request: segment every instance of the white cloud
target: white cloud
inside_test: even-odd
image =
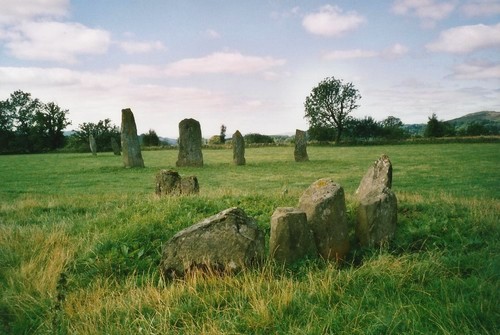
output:
[[[441,2],[433,0],[395,0],[392,7],[393,14],[402,15],[408,15],[415,16],[422,20],[422,25],[426,27],[432,27],[436,22],[449,16],[456,6],[456,0],[451,1]]]
[[[123,42],[119,42],[118,44],[126,53],[131,54],[143,53],[147,53],[155,51],[161,51],[167,49],[161,41],[148,41],[144,42],[132,41],[125,41]]]
[[[392,46],[381,51],[367,50],[360,49],[342,50],[337,50],[326,53],[322,56],[324,60],[345,60],[365,58],[371,58],[380,57],[388,59],[395,59],[403,56],[408,52],[408,48],[405,46],[398,43]]]
[[[213,29],[208,29],[204,31],[203,35],[209,39],[219,39],[221,37],[220,33]]]
[[[140,64],[123,64],[119,66],[118,73],[125,76],[129,77],[140,78],[156,78],[164,76],[163,73],[163,68],[156,66]]]
[[[0,24],[14,24],[36,17],[63,17],[67,15],[69,4],[69,0],[0,0]]]
[[[408,47],[398,43],[397,43],[392,46],[383,50],[381,54],[384,58],[390,59],[394,59],[399,58],[403,56],[409,51]]]
[[[441,32],[439,38],[435,41],[426,45],[426,47],[429,51],[436,52],[445,52],[461,54],[465,53],[469,53],[480,49],[492,47],[500,47],[500,24],[490,26],[481,24],[455,27]]]
[[[11,30],[6,37],[7,42],[6,47],[12,55],[20,59],[31,60],[39,60],[54,61],[66,63],[75,63],[78,55],[101,54],[106,52],[110,43],[110,34],[106,31],[99,29],[92,29],[78,23],[48,22],[24,22]]]
[[[370,50],[354,49],[350,50],[337,50],[329,52],[325,54],[324,53],[323,59],[328,60],[345,60],[363,58],[371,58],[376,57],[380,54],[378,52]]]
[[[308,14],[303,18],[302,23],[303,27],[309,32],[316,35],[331,37],[339,36],[351,30],[358,28],[361,24],[365,22],[365,18],[353,11],[345,13],[337,6],[326,5],[321,7],[318,12]]]
[[[283,65],[287,62],[283,59],[278,59],[271,57],[245,56],[238,52],[218,52],[199,58],[189,58],[168,64],[164,73],[169,76],[187,76],[195,74],[243,74],[262,73],[267,71],[272,68]]]
[[[472,63],[467,63],[456,65],[453,72],[452,77],[458,79],[466,80],[487,79],[500,79],[500,63],[495,64],[482,62],[474,62]]]
[[[500,1],[496,0],[472,0],[462,6],[461,10],[465,15],[469,17],[486,16],[492,16],[500,14]]]

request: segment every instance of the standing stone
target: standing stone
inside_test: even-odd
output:
[[[120,156],[121,154],[121,152],[118,144],[115,138],[113,137],[111,137],[111,145],[114,155]]]
[[[393,238],[396,230],[397,222],[397,199],[394,193],[391,189],[385,187],[379,192],[375,192],[369,193],[361,199],[357,211],[356,235],[359,240],[361,245],[370,247],[380,245],[388,242]]]
[[[199,185],[198,180],[196,176],[191,176],[184,178],[181,177],[178,172],[171,170],[161,170],[156,176],[155,180],[156,184],[155,193],[160,196],[169,195],[184,195],[199,194]]]
[[[199,167],[203,166],[203,157],[201,147],[202,143],[202,139],[200,123],[196,120],[192,119],[184,119],[179,124],[179,148],[178,159],[175,166],[190,166]]]
[[[296,128],[294,157],[296,162],[300,162],[307,161],[309,160],[307,152],[307,145],[306,132],[303,131]]]
[[[177,233],[164,245],[160,266],[160,270],[165,278],[171,279],[183,276],[190,271],[196,269],[206,269],[231,273],[261,263],[264,258],[265,250],[264,234],[252,218],[248,217],[242,209],[234,207],[225,210],[213,216],[203,220]]]
[[[183,195],[187,195],[198,194],[199,192],[199,185],[198,180],[196,176],[187,176],[189,177],[181,178],[181,180],[180,187],[182,196]]]
[[[315,182],[304,192],[299,201],[299,209],[303,210],[306,214],[308,223],[312,230],[318,252],[323,259],[332,260],[341,260],[346,256],[350,249],[350,245],[348,237],[349,231],[346,215],[346,209],[344,191],[342,186],[335,183],[329,178],[323,178]]]
[[[357,210],[356,235],[359,240],[361,245],[370,247],[384,244],[394,237],[397,224],[397,197],[391,189],[392,183],[392,163],[387,155],[382,155],[369,169],[362,179],[356,193],[359,204]]]
[[[144,167],[144,163],[141,152],[140,146],[139,139],[137,135],[137,130],[135,121],[134,116],[131,110],[129,108],[125,109],[122,109],[121,138],[121,143],[123,154],[123,165],[128,168],[133,167]]]
[[[271,255],[277,262],[281,262],[286,264],[290,264],[296,261],[309,256],[311,257],[317,255],[316,247],[312,233],[307,223],[307,217],[305,212],[291,207],[280,207],[276,209],[271,218],[271,228],[269,246]]]
[[[235,165],[244,165],[246,164],[245,155],[245,145],[244,138],[239,131],[238,129],[233,135],[232,137],[233,153],[233,161]]]
[[[359,200],[366,195],[376,189],[381,191],[384,187],[391,188],[392,186],[392,164],[388,156],[384,154],[377,160],[374,163],[368,170],[362,179],[356,191],[356,194]]]
[[[179,195],[181,192],[181,177],[176,171],[170,170],[161,170],[156,176],[156,194],[160,196],[167,195]]]
[[[89,139],[89,143],[92,154],[95,156],[97,155],[97,147],[95,139],[93,135],[94,134],[90,134]]]

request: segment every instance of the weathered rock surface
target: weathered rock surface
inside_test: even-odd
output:
[[[97,155],[97,147],[95,139],[93,135],[91,133],[89,136],[89,144],[91,151],[94,156]]]
[[[373,192],[366,195],[361,199],[357,211],[357,222],[355,230],[361,245],[370,247],[379,245],[387,242],[391,240],[395,234],[397,223],[397,199],[393,191],[386,187],[380,192]]]
[[[365,195],[371,192],[376,189],[382,191],[384,187],[391,188],[392,186],[392,163],[387,155],[382,155],[368,170],[362,179],[356,191],[356,195],[358,199],[362,199]]]
[[[181,178],[181,182],[180,184],[181,190],[181,194],[183,195],[198,194],[199,192],[199,184],[198,180],[196,176],[187,176],[189,177],[185,177]]]
[[[203,166],[203,157],[201,148],[202,144],[202,137],[200,124],[197,120],[191,119],[184,119],[179,124],[179,148],[178,159],[175,166],[190,166],[199,167]]]
[[[233,152],[233,163],[236,165],[244,165],[246,164],[245,153],[245,145],[244,138],[238,130],[233,134],[232,138]]]
[[[302,131],[303,130],[296,129],[295,142],[294,157],[296,162],[300,162],[307,161],[309,160],[307,152],[307,143],[306,132]]]
[[[171,279],[183,276],[194,269],[208,269],[225,272],[234,272],[258,264],[263,260],[265,252],[264,234],[252,218],[248,217],[242,209],[234,207],[225,210],[177,233],[164,245],[160,269],[165,278]]]
[[[310,257],[317,256],[316,248],[313,236],[307,221],[306,213],[295,208],[287,207],[280,207],[276,209],[271,218],[271,227],[269,247],[271,257],[278,262],[289,264],[306,257]]]
[[[181,195],[199,194],[199,184],[198,180],[196,176],[190,176],[182,178],[179,173],[173,170],[162,170],[156,175],[155,182],[156,184],[155,193],[160,196],[169,195]]]
[[[181,177],[178,172],[171,170],[161,170],[156,176],[156,194],[161,196],[166,195],[179,195],[181,192]]]
[[[137,130],[134,116],[131,110],[128,108],[122,110],[121,135],[121,144],[123,153],[122,158],[124,167],[130,168],[133,167],[144,167],[144,163],[141,152],[139,140],[137,134]]]
[[[350,245],[348,237],[349,233],[349,228],[346,216],[346,210],[344,190],[342,186],[334,182],[328,178],[323,178],[315,182],[304,192],[299,201],[299,208],[306,213],[308,223],[313,233],[317,250],[320,256],[329,260],[339,260],[344,258],[349,251]]]
[[[359,203],[357,210],[357,220],[355,230],[361,245],[370,247],[379,245],[387,242],[392,239],[395,233],[397,224],[397,197],[391,189],[392,183],[392,163],[387,155],[382,155],[369,169],[362,179],[356,193],[357,199]]]
[[[120,148],[117,141],[114,137],[111,137],[111,145],[114,155],[120,156],[121,154]]]

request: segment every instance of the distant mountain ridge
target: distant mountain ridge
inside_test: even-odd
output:
[[[461,117],[449,120],[447,122],[456,124],[460,124],[469,123],[477,121],[481,121],[500,122],[500,112],[492,111],[482,111],[478,112],[467,114]]]

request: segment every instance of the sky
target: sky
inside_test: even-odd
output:
[[[379,121],[391,116],[398,117],[406,124],[425,123],[433,113],[445,120],[484,110],[500,111],[500,0],[347,0],[343,1],[237,0],[0,0],[0,100],[6,100],[15,90],[21,90],[46,103],[52,102],[69,111],[68,118],[73,122],[67,129],[77,129],[83,122],[96,122],[107,118],[120,127],[122,108],[132,108],[139,134],[152,129],[160,136],[178,138],[178,123],[187,117],[199,120],[204,138],[219,134],[221,125],[226,125],[228,136],[238,130],[243,134],[258,133],[270,135],[295,133],[295,129],[308,129],[308,123],[304,116],[304,102],[314,86],[327,77],[334,77],[354,84],[362,96],[352,116],[359,118],[370,116]]]

